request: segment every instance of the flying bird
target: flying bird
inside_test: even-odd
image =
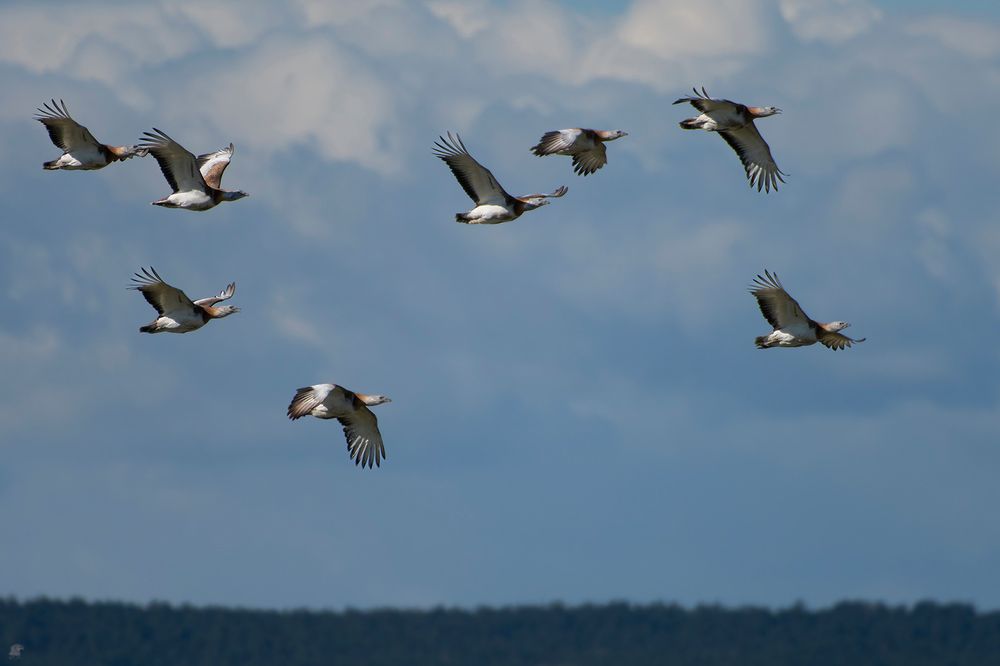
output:
[[[684,120],[679,123],[682,129],[702,129],[719,133],[738,155],[743,165],[751,188],[755,185],[759,192],[762,188],[769,193],[771,188],[778,189],[778,181],[785,182],[782,176],[788,175],[780,170],[772,157],[769,147],[755,126],[754,119],[780,114],[781,110],[772,106],[759,107],[747,106],[728,100],[710,98],[703,87],[701,92],[693,88],[694,95],[677,99],[674,104],[688,102],[701,113],[698,117]]]
[[[50,104],[45,102],[44,108],[39,107],[35,118],[44,125],[54,145],[64,151],[58,159],[43,163],[43,170],[94,170],[102,168],[116,161],[145,156],[148,151],[136,146],[112,146],[98,142],[88,129],[78,123],[71,117],[63,100],[58,103],[53,99]]]
[[[749,289],[756,299],[764,317],[775,329],[768,335],[755,338],[755,345],[760,349],[775,347],[795,347],[811,345],[819,342],[829,348],[835,350],[851,347],[853,343],[863,342],[866,338],[852,339],[838,332],[850,326],[848,322],[838,321],[820,323],[813,320],[806,315],[796,300],[791,297],[783,287],[777,276],[765,270],[765,276],[758,275],[753,281]]]
[[[583,176],[594,173],[607,163],[605,143],[629,135],[621,130],[598,130],[578,128],[572,128],[546,132],[541,138],[538,144],[531,149],[536,156],[557,155],[571,155],[574,172]]]
[[[235,282],[228,284],[226,288],[216,296],[193,301],[182,291],[164,282],[155,270],[151,266],[148,270],[142,267],[142,274],[136,273],[132,279],[136,284],[128,288],[140,291],[148,302],[156,309],[158,316],[154,321],[140,328],[139,332],[150,333],[168,332],[173,333],[185,333],[199,329],[212,319],[223,318],[241,310],[237,307],[230,305],[215,307],[217,303],[231,298],[235,292]]]
[[[484,167],[471,156],[457,134],[453,138],[449,131],[447,140],[443,136],[435,144],[434,154],[445,162],[468,195],[477,205],[467,213],[456,213],[456,222],[471,224],[497,224],[512,221],[524,213],[549,203],[548,198],[563,196],[569,189],[562,185],[550,194],[533,194],[520,197],[514,197],[507,193],[489,170]]]
[[[381,460],[386,458],[385,448],[377,424],[377,417],[368,407],[391,402],[388,397],[381,395],[368,395],[354,392],[335,384],[319,384],[298,389],[287,410],[288,419],[294,420],[309,415],[322,419],[337,419],[343,427],[350,457],[362,467],[380,466]]]
[[[8,655],[9,660],[14,660],[20,658],[24,649],[24,646],[18,643],[14,643],[16,644],[11,645]]]
[[[154,205],[198,211],[203,211],[214,207],[223,201],[234,201],[249,196],[245,191],[227,191],[221,189],[221,178],[233,155],[234,146],[231,142],[228,147],[196,157],[190,152],[159,129],[153,128],[153,132],[144,132],[141,147],[153,154],[173,191],[169,196],[151,203]]]

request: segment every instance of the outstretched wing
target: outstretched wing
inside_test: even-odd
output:
[[[785,182],[781,176],[787,175],[780,170],[773,159],[768,145],[761,136],[754,123],[750,122],[742,128],[735,130],[726,130],[718,132],[734,150],[739,157],[743,165],[751,187],[755,185],[759,192],[762,188],[768,192],[772,189],[778,190],[778,181]]]
[[[546,194],[536,193],[522,196],[516,198],[523,201],[534,198],[556,198],[564,196],[568,192],[568,188],[565,186],[559,186],[557,189],[550,193]]]
[[[738,103],[725,99],[715,99],[710,97],[703,86],[700,92],[695,88],[692,88],[694,95],[680,98],[676,100],[673,104],[689,103],[701,113],[716,111],[722,109],[727,109],[735,112],[740,105]]]
[[[234,150],[234,144],[230,143],[228,147],[209,153],[198,156],[196,161],[200,172],[206,184],[216,189],[221,189],[221,179],[224,172],[231,160]]]
[[[226,288],[216,296],[204,298],[194,301],[194,304],[200,306],[212,306],[219,302],[230,299],[235,294],[235,282],[233,282],[228,284]]]
[[[149,304],[153,306],[159,315],[185,308],[193,311],[196,307],[184,292],[164,282],[153,267],[141,269],[142,273],[136,273],[132,279],[136,284],[130,287],[141,292]]]
[[[340,388],[333,384],[320,384],[299,388],[297,391],[287,409],[287,415],[289,419],[294,420],[311,414],[314,409],[322,404],[331,392]]]
[[[66,152],[78,151],[82,148],[88,147],[95,150],[101,145],[87,129],[72,119],[63,100],[58,103],[53,99],[50,104],[45,102],[44,108],[39,107],[35,118],[41,122],[46,128],[53,144]]]
[[[208,187],[200,171],[194,155],[159,129],[153,128],[153,132],[144,132],[142,141],[139,145],[140,149],[145,149],[154,156],[158,163],[164,176],[172,188],[173,192],[200,191],[208,194]]]
[[[578,128],[572,128],[546,132],[535,146],[531,148],[532,152],[537,156],[543,156],[563,153],[573,148],[576,141],[584,131]]]
[[[753,280],[750,291],[756,298],[761,311],[766,320],[776,329],[784,329],[805,326],[809,325],[810,320],[796,301],[785,291],[776,274],[772,274],[765,270],[765,276],[758,276]]]
[[[501,186],[491,172],[475,160],[468,152],[457,133],[453,138],[449,131],[447,140],[442,136],[435,144],[434,155],[445,161],[460,184],[476,205],[485,205],[489,204],[507,206],[514,199]]]
[[[352,459],[363,467],[380,466],[381,460],[386,458],[383,441],[377,426],[377,419],[374,413],[360,401],[355,400],[356,408],[350,416],[339,417],[338,420],[343,427],[349,453]]]
[[[831,332],[825,331],[820,328],[817,338],[819,342],[829,348],[835,350],[840,350],[851,347],[853,343],[865,342],[866,338],[854,339],[848,337],[838,332]]]
[[[573,161],[574,171],[579,175],[583,176],[591,174],[601,168],[607,163],[606,150],[605,146],[603,142],[598,142],[592,149],[577,153],[573,157]]]

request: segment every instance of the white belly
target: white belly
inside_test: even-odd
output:
[[[167,201],[176,207],[199,211],[210,209],[216,205],[212,197],[199,190],[176,192],[167,197]]]
[[[71,153],[66,153],[60,157],[56,164],[59,168],[69,170],[88,170],[97,169],[107,165],[107,162],[104,155],[96,149],[92,149],[84,147],[76,149]]]
[[[818,341],[811,328],[798,329],[797,327],[793,329],[779,329],[772,332],[767,338],[769,343],[779,346],[788,347],[792,347],[805,346],[813,344]]]
[[[156,322],[157,328],[163,332],[182,333],[190,332],[199,328],[204,325],[204,321],[201,317],[197,317],[187,313],[171,312],[159,317]]]
[[[467,223],[472,224],[496,224],[506,222],[515,219],[512,211],[504,206],[493,204],[488,204],[476,207],[467,213],[468,218]]]

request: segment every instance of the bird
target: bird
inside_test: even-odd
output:
[[[36,119],[44,125],[54,145],[63,150],[63,154],[57,159],[43,163],[43,170],[93,170],[100,169],[116,161],[121,161],[134,157],[144,157],[149,151],[134,145],[124,146],[112,146],[98,142],[88,129],[73,120],[64,101],[60,99],[58,103],[52,98],[51,105],[47,103],[37,109]]]
[[[221,178],[232,157],[234,150],[234,144],[213,152],[195,156],[159,129],[153,128],[153,132],[144,132],[140,147],[149,151],[157,161],[164,176],[174,191],[165,198],[150,203],[154,205],[197,211],[204,211],[214,207],[223,201],[234,201],[250,196],[242,190],[228,191],[221,189]]]
[[[693,88],[694,95],[678,99],[673,104],[688,102],[701,113],[698,117],[684,120],[678,124],[684,129],[702,129],[719,133],[738,155],[744,168],[751,188],[756,185],[757,190],[778,190],[778,181],[785,182],[782,176],[788,175],[780,170],[774,160],[769,148],[753,122],[755,118],[761,118],[782,113],[781,109],[772,106],[758,107],[748,106],[728,100],[711,98],[703,87],[701,92]]]
[[[368,407],[392,402],[387,396],[356,393],[336,384],[326,383],[298,388],[287,410],[288,419],[294,420],[309,415],[322,419],[337,419],[343,428],[350,457],[361,467],[379,466],[386,455],[382,437],[377,425],[377,417]]]
[[[850,347],[855,343],[863,342],[867,338],[853,339],[838,332],[850,326],[848,322],[840,321],[820,323],[813,320],[806,315],[796,300],[789,295],[782,285],[777,275],[765,270],[764,277],[758,274],[749,287],[749,291],[756,299],[764,317],[775,329],[768,335],[755,337],[755,345],[760,349],[775,347],[796,347],[812,345],[818,342],[835,351]]]
[[[557,155],[565,155],[572,156],[573,171],[579,175],[584,176],[595,172],[607,163],[605,143],[629,135],[623,130],[598,130],[579,128],[571,128],[546,132],[535,146],[531,148],[536,156]]]
[[[9,660],[14,660],[20,658],[25,647],[17,642],[10,647],[8,655]]]
[[[157,311],[158,317],[149,324],[140,327],[139,331],[145,333],[185,333],[199,329],[212,319],[218,319],[239,312],[240,308],[230,305],[215,307],[217,303],[231,298],[235,292],[235,282],[229,283],[225,289],[216,296],[193,301],[182,291],[166,283],[152,267],[148,269],[142,268],[142,273],[136,273],[132,279],[136,284],[128,288],[141,292],[145,298]]]
[[[470,224],[497,224],[512,221],[524,213],[549,203],[548,199],[565,195],[569,188],[561,186],[549,194],[533,194],[520,197],[514,197],[507,193],[489,170],[484,167],[470,155],[457,133],[453,138],[449,131],[447,140],[442,135],[435,144],[434,154],[446,163],[460,184],[477,206],[467,212],[455,214],[456,222]]]

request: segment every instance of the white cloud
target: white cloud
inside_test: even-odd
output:
[[[805,42],[817,41],[835,44],[849,40],[869,30],[882,16],[882,12],[866,0],[781,0],[780,7],[782,16],[789,24],[796,37]]]
[[[0,13],[0,61],[15,64],[35,73],[66,71],[82,79],[108,80],[107,67],[111,66],[113,71],[133,70],[145,65],[163,62],[178,58],[196,49],[201,41],[197,33],[184,21],[153,4],[67,3],[60,7],[33,5],[6,6]],[[57,12],[60,20],[54,24],[50,17]]]
[[[397,125],[395,100],[391,88],[381,82],[365,63],[329,39],[315,36],[302,38],[277,38],[263,43],[238,60],[207,66],[176,100],[176,105],[186,107],[190,98],[200,101],[191,111],[199,125],[209,125],[264,154],[302,145],[327,160],[349,160],[383,173],[391,173],[400,167],[396,143],[400,130]]]
[[[628,10],[616,32],[619,39],[625,44],[650,53],[662,59],[686,60],[701,57],[708,53],[711,58],[729,55],[747,56],[761,53],[767,49],[770,32],[764,6],[756,0],[723,0],[711,3],[694,3],[681,0],[636,0]]]

